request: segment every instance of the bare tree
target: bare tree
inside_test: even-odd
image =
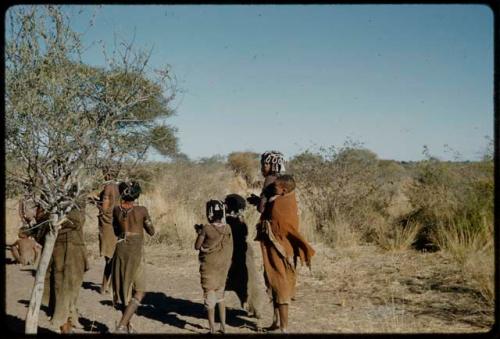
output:
[[[157,117],[171,115],[168,105],[175,95],[175,87],[168,68],[150,73],[148,66],[150,53],[135,51],[129,43],[121,43],[110,57],[105,56],[105,66],[98,68],[89,66],[82,62],[82,37],[70,28],[69,18],[59,6],[17,6],[9,9],[7,16],[6,42],[5,46],[6,68],[5,76],[6,82],[6,154],[8,159],[15,159],[19,167],[11,168],[7,173],[7,179],[19,182],[43,210],[50,215],[43,251],[36,275],[26,319],[25,332],[31,334],[37,333],[39,310],[43,293],[45,276],[59,229],[69,211],[78,206],[77,202],[97,180],[100,166],[106,161],[120,162],[129,159],[137,160],[142,158],[150,145],[168,151],[175,151],[175,131],[168,126],[159,124]],[[161,140],[169,142],[169,146]]]

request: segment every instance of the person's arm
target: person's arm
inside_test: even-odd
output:
[[[151,219],[147,210],[146,208],[145,210],[144,227],[147,233],[151,236],[152,236],[155,234],[155,230],[152,223]]]
[[[261,193],[260,198],[259,204],[257,205],[257,209],[259,213],[263,213],[266,205],[269,200],[269,197],[273,195],[274,190],[274,186],[272,185],[276,178],[273,176],[267,176],[264,182],[264,187]]]
[[[265,208],[266,202],[267,204],[267,199],[264,194],[263,192],[260,197],[260,200],[258,205],[257,206],[257,210],[259,213],[263,213]]]
[[[33,241],[33,249],[35,253],[34,262],[34,263],[38,263],[38,260],[40,257],[42,247],[39,243],[34,240]]]
[[[111,216],[112,216],[111,222],[115,236],[120,236],[124,230],[122,230],[119,220],[119,206],[115,206],[112,210]]]
[[[201,246],[202,245],[205,238],[205,233],[203,229],[203,225],[195,225],[195,228],[198,235],[195,241],[195,246],[194,244],[195,250],[200,250]]]
[[[20,263],[21,262],[21,258],[18,246],[19,240],[16,241],[16,242],[11,245],[11,252],[15,260],[16,261]]]

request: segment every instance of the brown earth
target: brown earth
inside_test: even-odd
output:
[[[289,331],[297,333],[347,333],[476,332],[488,332],[494,323],[493,305],[489,304],[461,278],[459,270],[441,253],[423,253],[414,251],[386,252],[372,246],[361,246],[348,249],[332,249],[319,243],[313,245],[317,251],[311,272],[303,266],[299,270],[296,300],[291,305]],[[132,322],[139,333],[207,333],[208,329],[199,280],[197,257],[195,250],[158,244],[146,247],[148,293]],[[121,314],[111,306],[111,295],[102,295],[98,293],[103,265],[102,259],[90,257],[91,268],[85,275],[79,298],[80,321],[84,327],[79,333],[104,333],[113,330]],[[16,332],[24,332],[24,322],[33,282],[33,271],[31,267],[22,267],[12,263],[10,253],[6,253],[6,323],[10,330]],[[256,320],[245,315],[232,291],[226,295],[228,333],[255,333]],[[46,308],[42,305],[39,322],[39,333],[50,331]],[[268,326],[271,321],[271,304],[267,304],[261,325]],[[262,267],[259,249],[253,241],[257,255],[255,259],[261,271]],[[89,242],[88,248],[96,247],[95,242]]]

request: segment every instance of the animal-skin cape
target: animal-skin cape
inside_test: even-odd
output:
[[[86,249],[83,237],[82,227],[85,221],[85,205],[80,202],[80,209],[74,209],[69,212],[67,216],[68,221],[62,224],[55,243],[52,256],[46,276],[43,300],[43,304],[48,304],[49,308],[49,314],[53,310],[51,323],[57,328],[63,325],[69,317],[78,320],[77,301],[83,280],[84,273],[87,268]]]
[[[105,257],[112,258],[115,248],[117,239],[113,229],[113,207],[119,205],[120,201],[120,196],[117,183],[111,182],[106,185],[104,189],[100,194],[99,212],[98,218],[99,240],[100,255]],[[105,210],[102,209],[102,203],[105,196],[112,201],[109,208]]]
[[[225,225],[224,229],[219,229],[209,223],[203,226],[207,232],[219,232],[221,236],[218,241],[209,248],[202,248],[199,253],[200,270],[200,277],[202,289],[205,291],[224,289],[229,269],[231,264],[231,260],[233,249],[233,243],[230,225]]]
[[[128,235],[123,239],[117,242],[115,252],[112,261],[112,273],[111,280],[113,292],[113,300],[114,304],[121,303],[127,306],[132,297],[133,290],[138,291],[145,292],[146,285],[145,280],[143,242],[143,236],[138,234],[136,235]]]
[[[265,234],[261,241],[261,245],[264,268],[264,272],[265,282],[268,289],[268,294],[272,297],[280,304],[288,304],[295,295],[295,281],[296,283],[295,271],[297,259],[300,259],[301,263],[310,267],[311,263],[311,259],[315,252],[298,230],[299,221],[298,218],[298,210],[294,191],[282,196],[278,196],[274,201],[270,211],[270,218],[262,221],[262,228]]]

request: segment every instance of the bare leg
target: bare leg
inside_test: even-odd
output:
[[[210,333],[215,333],[215,308],[207,308],[208,318],[209,325],[210,329]]]
[[[134,296],[123,312],[123,315],[118,325],[117,330],[121,331],[122,330],[126,328],[128,329],[130,320],[137,310],[138,306],[139,306],[144,294],[143,292],[135,292]]]
[[[37,269],[39,264],[40,263],[41,253],[41,248],[37,247],[35,247],[34,252],[35,250],[35,254],[34,265]]]
[[[281,332],[283,333],[287,333],[288,319],[288,305],[286,304],[280,304],[278,308],[279,308],[280,328]]]
[[[103,294],[107,293],[109,289],[110,279],[112,267],[112,263],[111,258],[105,257],[105,265],[103,275],[103,280],[101,290],[101,294]]]
[[[13,245],[12,244],[11,251],[11,252],[16,262],[21,263],[21,257],[18,249],[17,246]]]
[[[220,331],[223,333],[225,333],[225,324],[226,314],[225,303],[224,301],[220,301],[218,304],[218,308],[220,321]]]
[[[278,305],[274,299],[273,301],[273,310],[274,308],[273,317],[273,321],[271,325],[266,329],[269,331],[275,330],[279,328],[279,318],[280,314],[279,313],[279,309]]]

